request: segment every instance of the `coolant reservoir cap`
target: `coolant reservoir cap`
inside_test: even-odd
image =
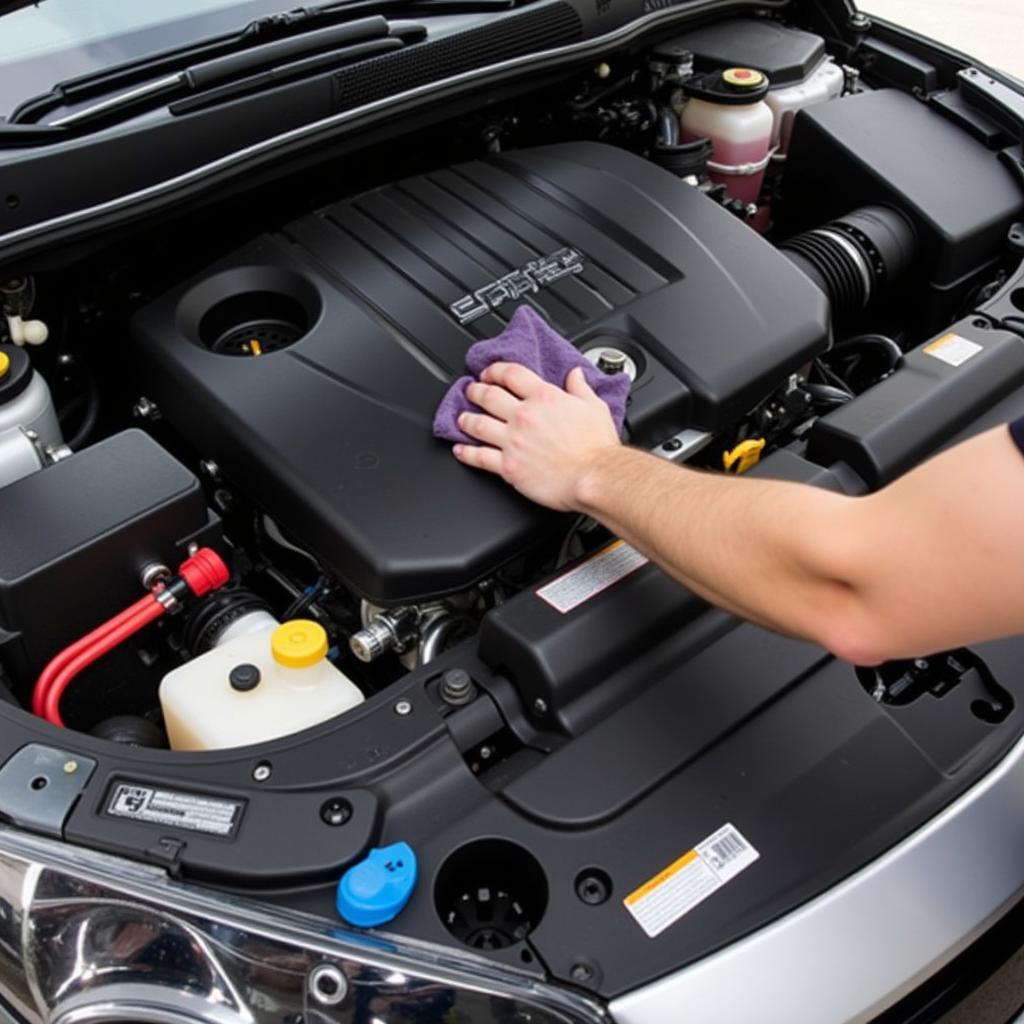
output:
[[[291,668],[305,668],[316,664],[326,656],[328,649],[328,640],[326,632],[320,624],[307,619],[297,619],[286,622],[275,629],[271,636],[271,649],[274,660],[280,665]]]
[[[754,69],[744,68],[732,68],[725,70],[722,74],[722,79],[726,84],[746,89],[753,89],[759,87],[765,80],[764,74]]]
[[[689,97],[710,103],[728,106],[754,104],[763,99],[769,93],[770,83],[765,73],[749,68],[731,68],[724,71],[717,71],[689,78],[683,85],[683,93]]]
[[[372,849],[365,859],[347,870],[340,880],[337,891],[337,910],[344,920],[357,927],[373,927],[387,923],[397,916],[408,902],[417,881],[417,858],[408,843],[399,842],[386,847]]]
[[[32,378],[32,369],[29,357],[23,350],[13,345],[0,345],[0,404],[12,399],[28,388]]]

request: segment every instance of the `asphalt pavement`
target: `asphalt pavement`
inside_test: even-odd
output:
[[[924,35],[941,41],[1024,80],[1024,2],[1020,0],[858,0],[858,6],[865,11],[912,28]]]

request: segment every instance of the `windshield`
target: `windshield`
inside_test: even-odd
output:
[[[239,30],[252,20],[296,5],[285,0],[178,0],[168,3],[130,3],[125,0],[48,0],[4,15],[0,32],[0,119],[6,118],[22,101],[50,90],[57,83],[210,37]]]

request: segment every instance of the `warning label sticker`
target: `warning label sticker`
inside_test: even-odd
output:
[[[538,589],[535,594],[561,613],[566,614],[626,577],[647,563],[648,559],[622,540],[616,540],[573,569]]]
[[[242,801],[171,790],[153,788],[143,785],[122,783],[115,785],[106,808],[107,815],[225,837],[233,836],[240,822],[243,806]]]
[[[948,333],[924,347],[923,352],[952,366],[957,368],[984,350],[983,346],[976,343],[955,333]]]
[[[624,905],[650,938],[655,937],[756,861],[760,855],[732,824],[726,824],[647,882],[624,898]]]

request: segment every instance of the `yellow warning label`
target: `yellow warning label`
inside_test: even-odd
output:
[[[649,937],[655,937],[744,870],[758,860],[760,855],[732,824],[726,824],[624,898],[623,904]]]
[[[953,367],[958,367],[984,350],[983,346],[955,333],[949,332],[924,347],[922,351],[926,354],[942,361]]]
[[[689,864],[698,858],[698,852],[694,849],[685,854],[663,871],[627,896],[625,900],[627,905],[632,905],[652,892]]]

